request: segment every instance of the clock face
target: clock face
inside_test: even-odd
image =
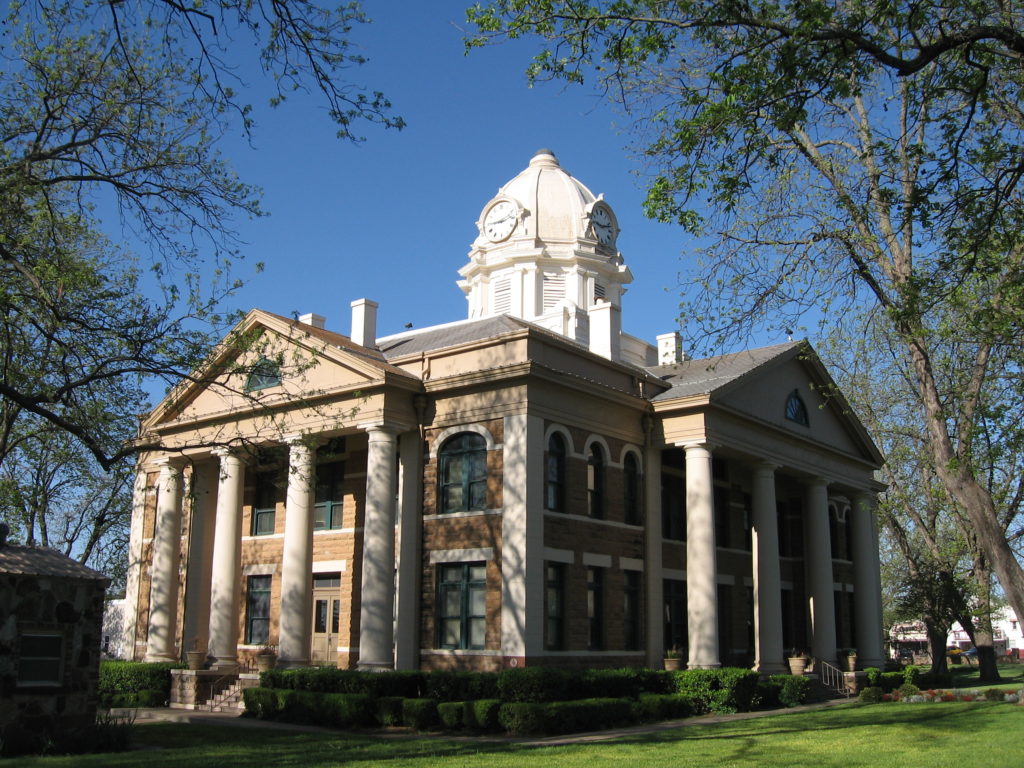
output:
[[[591,213],[591,222],[594,233],[599,242],[604,245],[610,245],[614,239],[615,233],[615,228],[610,211],[605,206],[595,206]]]
[[[514,230],[518,222],[518,212],[516,206],[508,200],[498,202],[491,207],[484,216],[483,227],[484,236],[495,242],[506,239]]]

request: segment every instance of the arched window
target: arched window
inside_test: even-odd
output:
[[[624,489],[624,519],[627,524],[640,525],[642,518],[639,466],[634,453],[627,453],[623,461]]]
[[[278,364],[266,357],[262,357],[253,366],[248,377],[244,388],[246,392],[252,392],[268,388],[279,385],[281,381],[280,369]]]
[[[809,426],[809,421],[808,412],[805,404],[798,391],[795,388],[790,394],[786,402],[785,411],[785,416],[787,420],[793,421],[804,426]]]
[[[447,513],[485,509],[487,473],[486,462],[486,441],[481,435],[469,431],[454,436],[445,442],[439,451],[440,471],[440,512]]]
[[[599,519],[604,517],[605,475],[605,459],[600,445],[595,442],[591,444],[588,460],[588,516]]]
[[[546,457],[545,478],[545,509],[553,511],[565,512],[565,492],[566,448],[564,438],[557,432],[550,435]]]

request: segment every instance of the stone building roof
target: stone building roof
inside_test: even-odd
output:
[[[0,573],[55,577],[86,580],[109,581],[107,576],[83,565],[71,558],[49,548],[24,546],[4,543],[0,548]]]
[[[669,389],[654,396],[653,400],[667,400],[704,394],[710,394],[742,378],[780,357],[787,356],[805,346],[804,342],[797,341],[707,358],[687,360],[683,362],[653,367],[647,370],[670,385]]]

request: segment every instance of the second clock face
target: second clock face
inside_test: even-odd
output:
[[[602,206],[595,206],[591,213],[591,222],[595,235],[600,243],[604,245],[609,245],[613,241],[615,234],[615,229],[611,214],[609,210]]]
[[[507,199],[496,203],[486,212],[483,223],[483,232],[488,239],[496,242],[506,239],[514,230],[518,221],[518,212],[516,206]]]

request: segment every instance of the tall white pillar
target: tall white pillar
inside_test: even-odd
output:
[[[145,662],[170,662],[180,660],[175,641],[176,636],[181,537],[182,501],[182,466],[180,461],[164,458],[157,463],[160,468],[156,514],[156,525],[152,546],[151,586],[150,594],[149,627]]]
[[[215,528],[215,512],[218,465],[212,461],[194,464],[191,475],[191,492],[185,495],[191,500],[191,519],[188,535],[188,564],[185,575],[184,620],[183,640],[186,651],[207,649],[210,611],[210,596],[213,560],[213,544]]]
[[[781,583],[775,486],[775,471],[778,466],[767,462],[760,462],[753,467],[753,490],[752,565],[754,588],[755,670],[763,674],[773,674],[785,671],[782,624]]]
[[[814,658],[835,664],[837,659],[837,642],[835,616],[834,587],[829,519],[827,482],[821,478],[814,478],[805,488],[805,559],[812,629],[811,653]]]
[[[858,656],[862,667],[882,667],[885,661],[884,657],[878,534],[874,509],[875,495],[867,493],[855,494],[851,511],[852,521],[852,548],[854,571],[854,603]]]
[[[241,515],[244,468],[242,459],[225,448],[214,452],[220,457],[213,558],[214,564],[211,582],[211,595],[209,641],[209,651],[215,669],[230,671],[237,669],[240,585]]]
[[[706,444],[688,444],[684,446],[686,458],[687,574],[688,629],[689,657],[687,664],[688,668],[714,668],[720,666],[719,648],[717,592],[717,561],[715,535],[712,469],[712,454]]]
[[[502,591],[501,618],[501,650],[506,664],[522,664],[544,652],[544,626],[543,495],[545,439],[543,418],[525,414],[511,414],[504,417],[504,455],[501,569]]]
[[[658,669],[664,657],[664,628],[662,556],[663,537],[661,507],[661,448],[649,444],[645,451],[644,480],[646,605],[646,661],[649,667]]]
[[[420,642],[419,605],[421,564],[420,553],[422,518],[420,510],[421,490],[422,442],[418,429],[401,434],[399,445],[400,473],[399,483],[398,566],[395,631],[395,668],[409,670],[418,668]]]
[[[311,645],[312,564],[313,552],[313,524],[315,477],[315,447],[302,437],[287,439],[289,446],[289,468],[286,499],[285,526],[283,547],[279,632],[279,664],[284,667],[309,666]]]
[[[392,429],[381,425],[368,428],[368,445],[365,511],[361,584],[360,588],[359,669],[392,669],[394,665],[395,530],[396,462],[396,435]]]

